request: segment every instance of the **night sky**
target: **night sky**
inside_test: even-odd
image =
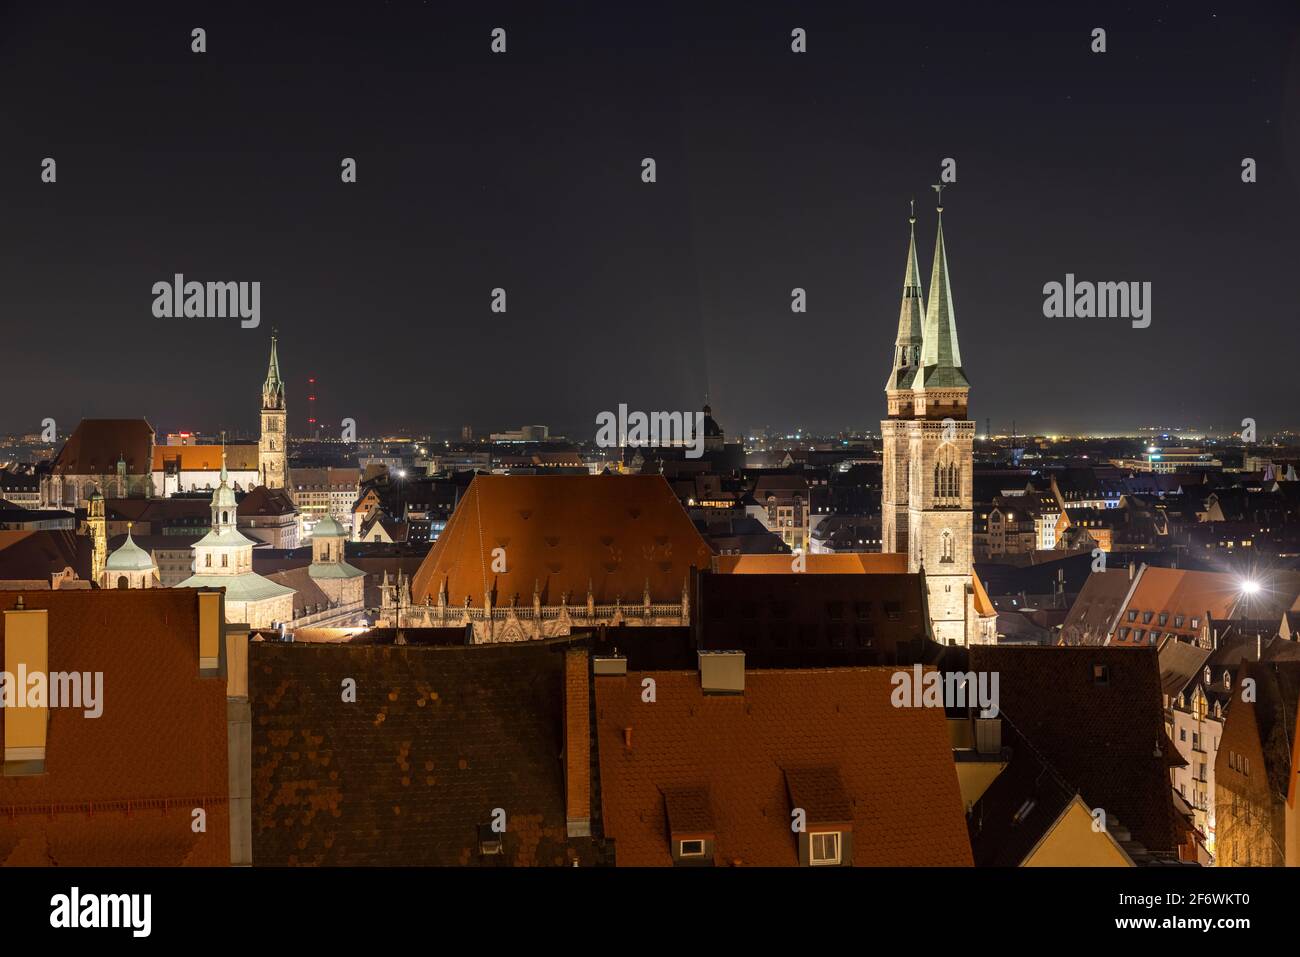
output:
[[[646,3],[89,3],[0,3],[0,431],[35,431],[48,415],[66,432],[83,416],[146,416],[156,429],[253,430],[271,328],[278,327],[293,430],[305,423],[306,375],[318,375],[321,418],[355,417],[359,431],[498,428],[536,422],[587,439],[602,409],[696,409],[707,391],[724,428],[876,429],[882,413],[906,253],[908,199],[917,198],[920,260],[928,284],[940,160],[958,161],[944,216],[961,347],[978,429],[1115,430],[1148,425],[1227,429],[1251,415],[1263,433],[1296,424],[1300,148],[1300,4],[1237,1],[1118,4]],[[1043,286],[1070,271],[1081,279],[1152,282],[1153,324],[1143,330],[1121,320],[1043,318]],[[262,282],[262,326],[243,330],[236,319],[155,319],[151,286],[180,271],[189,279]],[[808,314],[790,313],[790,289],[807,289]],[[340,161],[358,159],[358,184],[340,183]],[[808,30],[808,54],[789,51],[794,26]],[[490,53],[490,30],[507,29],[508,53]],[[1258,160],[1258,183],[1241,183],[1242,157]],[[207,29],[208,53],[189,52],[194,26]],[[508,313],[490,312],[490,290],[507,289]],[[641,183],[641,158],[656,158],[658,183]],[[43,157],[57,159],[57,184],[39,181]],[[1092,28],[1106,28],[1108,53],[1090,52]]]

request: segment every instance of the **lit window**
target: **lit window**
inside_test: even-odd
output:
[[[841,861],[840,832],[819,832],[810,834],[810,862],[813,866],[824,865],[838,865]]]
[[[695,840],[683,840],[679,842],[679,857],[699,857],[704,855],[705,851],[705,841],[697,839]]]

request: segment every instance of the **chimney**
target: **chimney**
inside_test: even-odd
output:
[[[565,651],[564,672],[564,756],[566,816],[567,833],[569,837],[589,837],[591,832],[591,741],[590,692],[587,651],[585,647],[571,647]]]
[[[1130,558],[1128,569],[1128,573],[1130,582],[1134,580],[1136,573],[1136,563]]]
[[[220,663],[224,641],[224,608],[222,590],[205,590],[198,592],[199,632],[199,673],[201,677],[210,677],[219,676],[221,672]]]
[[[623,729],[624,741],[625,747],[628,751],[632,749],[633,733],[633,728],[629,726]]]
[[[25,610],[20,595],[17,608],[4,611],[4,670],[8,676],[7,682],[16,682],[13,707],[5,707],[3,773],[7,776],[44,774],[48,718],[48,704],[38,707],[27,707],[27,676],[39,674],[45,678],[47,690],[49,681],[48,614],[46,609]]]
[[[731,695],[743,695],[745,686],[745,653],[741,651],[702,651],[698,653],[701,687],[704,694]]]

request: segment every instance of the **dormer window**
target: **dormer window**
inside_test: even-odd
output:
[[[665,809],[669,833],[669,848],[674,864],[705,866],[713,864],[714,846],[716,834],[708,791],[703,787],[669,790],[664,792]]]
[[[851,866],[853,855],[853,806],[836,766],[799,769],[786,769],[785,776],[791,811],[807,830],[797,831],[797,850],[799,863],[803,866]]]
[[[1211,667],[1206,665],[1203,672],[1204,681],[1207,685],[1211,685],[1213,683]]]
[[[1136,610],[1132,610],[1128,612],[1128,622],[1136,622],[1138,612]]]
[[[833,866],[841,864],[841,832],[814,832],[810,834],[810,866]]]
[[[1231,688],[1231,677],[1229,672],[1226,669],[1223,673],[1223,684],[1226,690]]]
[[[1109,666],[1105,664],[1093,664],[1093,680],[1095,685],[1104,686],[1109,685]]]

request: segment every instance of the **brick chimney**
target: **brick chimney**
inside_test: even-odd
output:
[[[568,837],[589,837],[591,833],[591,787],[590,682],[587,651],[584,646],[566,649],[564,668],[564,745],[566,822]]]
[[[4,724],[4,746],[3,773],[7,776],[42,774],[45,770],[48,706],[27,707],[26,676],[40,673],[49,682],[48,613],[46,609],[25,610],[20,595],[16,609],[4,611],[4,670],[16,684],[17,706],[6,709]]]

